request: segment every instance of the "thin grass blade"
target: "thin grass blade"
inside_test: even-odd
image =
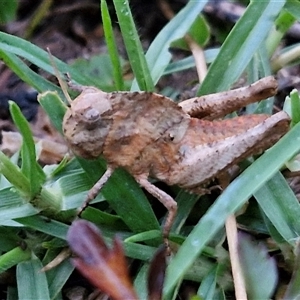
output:
[[[150,74],[149,69],[139,37],[130,9],[128,0],[121,1],[113,0],[114,4],[119,23],[127,53],[130,63],[132,69],[140,89],[144,91],[154,91],[154,85]]]
[[[31,255],[31,251],[28,249],[23,250],[21,247],[16,247],[5,253],[0,256],[0,273],[2,273],[8,269],[18,264],[19,263],[27,260],[30,259]]]
[[[29,261],[23,262],[17,265],[17,275],[18,295],[18,299],[20,300],[37,299],[50,300],[50,298],[47,280],[45,272],[40,272],[43,266],[41,262],[36,258]]]
[[[300,227],[299,223],[300,215],[300,206],[298,201],[295,195],[289,186],[284,178],[281,173],[277,173],[273,178],[264,184],[264,186],[254,193],[254,195],[259,204],[261,208],[274,226],[277,230],[288,243],[294,244],[296,239],[300,236]]]
[[[118,53],[116,42],[114,36],[111,20],[108,9],[107,4],[105,0],[101,0],[101,11],[104,33],[109,55],[112,63],[113,68],[113,72],[115,84],[116,89],[120,91],[124,90],[124,82],[122,74],[122,70],[120,60]]]
[[[48,72],[51,74],[55,75],[53,68],[50,61],[49,54],[45,51],[31,43],[25,40],[15,36],[2,32],[0,32],[0,49],[7,55],[11,53],[26,59],[35,65]],[[58,69],[62,73],[69,73],[71,77],[74,81],[83,85],[92,85],[97,86],[97,81],[92,77],[87,77],[78,71],[67,64],[56,58],[54,58],[55,63]]]
[[[264,42],[277,16],[286,2],[284,0],[272,1],[252,1],[243,15],[234,27],[226,39],[220,50],[220,53],[210,67],[206,77],[198,92],[198,95],[202,95],[225,90],[228,90],[232,84],[238,79],[252,58],[255,53]]]
[[[186,6],[162,29],[151,44],[147,52],[146,57],[147,62],[151,72],[151,76],[154,84],[159,80],[170,61],[172,56],[169,49],[171,42],[184,36],[195,20],[207,2],[207,0],[197,1],[190,0]],[[138,90],[137,82],[135,80],[132,85],[131,90]]]
[[[42,185],[45,181],[46,177],[41,167],[38,163],[36,158],[35,145],[29,124],[21,112],[20,108],[13,102],[9,102],[9,107],[12,118],[15,124],[19,130],[23,138],[23,141],[21,149],[22,163],[21,169],[23,173],[29,181],[30,184],[31,196],[32,199],[40,190]]]

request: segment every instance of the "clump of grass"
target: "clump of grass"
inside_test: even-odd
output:
[[[4,272],[13,266],[17,267],[17,287],[8,287],[8,299],[17,294],[19,299],[57,299],[61,297],[61,290],[74,269],[68,260],[47,272],[38,272],[42,267],[53,259],[67,246],[66,235],[70,224],[89,189],[105,170],[105,161],[101,158],[91,162],[78,157],[70,161],[64,160],[57,166],[41,168],[36,159],[36,150],[29,126],[16,105],[11,102],[10,109],[14,121],[23,136],[23,143],[20,153],[21,165],[15,157],[9,158],[0,152],[1,181],[0,186],[0,236],[1,242],[0,271]],[[233,181],[215,202],[208,205],[209,209],[202,209],[200,221],[190,230],[186,222],[196,202],[208,203],[205,199],[176,190],[176,199],[179,209],[173,232],[170,238],[178,246],[178,251],[170,261],[165,282],[164,293],[166,299],[176,298],[181,281],[187,279],[198,283],[198,298],[225,298],[225,293],[232,288],[227,250],[222,246],[224,235],[222,230],[227,218],[238,211],[253,195],[255,199],[250,201],[246,212],[237,219],[247,230],[266,234],[272,238],[274,251],[281,251],[282,256],[298,261],[300,256],[291,254],[296,249],[300,228],[299,221],[300,207],[295,195],[279,171],[286,161],[292,158],[300,149],[299,143],[300,127],[296,124],[281,141],[258,159]],[[245,72],[250,83],[272,73],[273,68],[278,70],[278,58],[272,60],[272,55],[286,32],[295,19],[300,20],[295,8],[299,9],[298,2],[272,1],[252,1],[245,13],[230,32],[220,48],[204,50],[212,62],[197,94],[206,94],[228,89]],[[146,293],[144,278],[149,261],[160,244],[160,230],[161,220],[157,219],[147,198],[136,182],[123,170],[117,170],[96,200],[97,204],[84,212],[83,217],[101,227],[104,238],[109,242],[115,234],[121,234],[127,256],[140,261],[140,271],[136,274],[135,285],[140,298],[144,300]],[[182,38],[190,30],[207,1],[191,1],[161,30],[144,55],[128,2],[115,0],[114,4],[131,67],[135,77],[129,90],[153,91],[157,81],[171,70],[183,70],[193,67],[191,57],[172,63],[169,48],[172,42]],[[47,53],[36,46],[15,36],[0,32],[0,58],[24,81],[40,92],[39,101],[60,133],[62,118],[67,108],[60,89],[33,71],[23,62],[23,58],[50,73],[54,73]],[[264,248],[258,248],[246,239],[241,239],[242,245],[254,250],[249,254],[244,250],[244,262],[247,267],[248,291],[253,298],[271,297],[278,278],[269,273],[278,272],[271,259],[264,260],[268,251]],[[104,89],[125,90],[128,85],[123,79],[120,60],[114,38],[106,2],[101,0],[101,9],[106,40],[111,61],[111,86],[81,72],[55,58],[56,65],[61,73],[69,73],[73,81],[82,85],[92,85]],[[300,269],[295,267],[293,279],[286,293],[286,298],[300,293],[298,281]],[[271,113],[272,99],[261,103],[250,110]],[[210,25],[203,21],[199,26],[198,31]],[[258,275],[255,270],[258,265],[265,266]],[[280,50],[285,55],[291,48]],[[296,60],[284,62],[293,64]],[[21,230],[26,234],[20,237]],[[251,253],[259,253],[254,257]],[[26,244],[25,249],[20,246]]]

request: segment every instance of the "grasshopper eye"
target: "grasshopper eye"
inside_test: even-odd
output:
[[[98,110],[94,108],[91,108],[87,110],[84,114],[84,118],[89,122],[93,122],[97,121],[100,117],[99,111]]]

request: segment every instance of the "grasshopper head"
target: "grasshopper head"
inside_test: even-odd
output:
[[[97,158],[102,152],[105,140],[111,125],[111,104],[109,100],[109,94],[102,91],[94,87],[85,87],[77,98],[72,101],[71,106],[67,111],[64,117],[63,124],[63,132],[66,140],[73,152],[77,155],[86,158]]]

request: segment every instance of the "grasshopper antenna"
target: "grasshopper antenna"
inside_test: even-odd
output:
[[[54,60],[54,58],[49,48],[47,48],[47,49],[50,59],[51,64],[53,68],[54,72],[55,75],[58,80],[58,81],[63,93],[69,104],[70,106],[72,102],[72,100],[69,95],[67,91],[67,86],[65,82],[66,81],[63,81],[60,75],[56,64]]]

